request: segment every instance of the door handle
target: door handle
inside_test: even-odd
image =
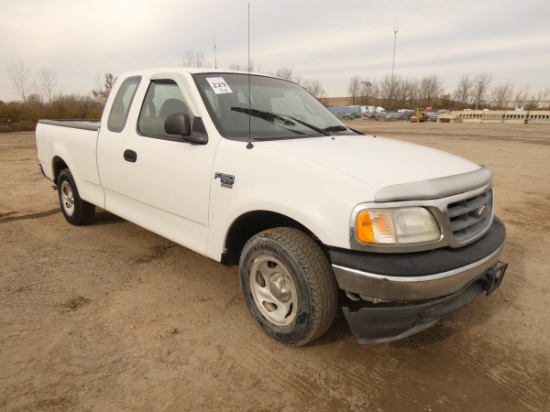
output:
[[[129,162],[131,162],[133,163],[137,161],[137,154],[135,151],[127,149],[127,150],[124,151],[124,159]]]

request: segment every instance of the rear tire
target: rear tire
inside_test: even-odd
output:
[[[95,206],[81,199],[74,179],[69,169],[64,169],[60,174],[58,180],[58,191],[61,209],[66,220],[72,224],[78,226],[87,224],[93,221],[95,213]]]
[[[332,325],[338,309],[338,290],[333,271],[327,257],[312,238],[299,230],[288,228],[276,228],[259,233],[249,240],[243,250],[240,263],[240,280],[245,302],[254,319],[265,332],[276,340],[289,345],[301,346],[311,342],[323,335]]]

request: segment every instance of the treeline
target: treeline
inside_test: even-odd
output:
[[[487,73],[481,73],[475,76],[463,75],[454,90],[446,91],[443,86],[443,80],[437,75],[430,74],[418,79],[403,78],[397,75],[387,75],[380,80],[371,80],[360,75],[352,76],[348,84],[347,91],[350,103],[354,105],[367,105],[382,106],[387,110],[433,106],[436,109],[441,108],[455,110],[488,108],[493,109],[503,109],[515,107],[522,107],[527,110],[535,110],[539,108],[542,101],[550,98],[550,88],[534,92],[527,86],[518,87],[509,81],[502,85],[492,86],[493,75]],[[59,119],[100,119],[105,102],[116,78],[110,73],[105,74],[103,81],[98,77],[96,89],[85,95],[70,94],[66,95],[57,92],[57,76],[48,69],[41,69],[37,76],[30,76],[31,71],[20,61],[8,67],[8,73],[14,87],[21,100],[16,102],[4,102],[0,100],[0,132],[29,131],[35,129],[36,123],[40,118]],[[314,79],[306,79],[295,74],[291,68],[283,67],[269,74],[298,83],[322,103],[326,103],[326,93],[321,83]],[[204,54],[197,50],[187,50],[181,64],[187,67],[212,67],[204,60]],[[252,62],[245,65],[232,63],[228,69],[258,72],[264,72],[259,65]]]
[[[20,101],[12,102],[4,102],[0,100],[0,132],[7,132],[30,131],[35,130],[37,121],[41,119],[100,119],[105,102],[114,84],[115,78],[111,73],[106,73],[103,82],[98,78],[96,88],[87,95],[71,94],[63,94],[58,92],[56,75],[48,69],[41,69],[36,77],[31,76],[31,71],[21,62],[8,66],[8,73],[14,89],[20,97]]]
[[[88,96],[72,94],[73,95],[58,95],[48,102],[45,102],[36,95],[30,95],[25,102],[12,102],[6,103],[0,100],[0,132],[4,133],[7,132],[30,131],[34,130],[39,119],[100,119],[103,107],[103,102],[92,96]]]
[[[453,110],[474,109],[508,109],[516,107],[522,107],[526,110],[534,110],[538,109],[542,101],[550,97],[550,88],[532,92],[529,86],[516,86],[510,80],[501,85],[492,86],[493,75],[486,73],[480,73],[475,76],[463,75],[454,90],[446,91],[443,86],[443,81],[438,75],[430,74],[418,79],[403,78],[399,76],[386,75],[382,80],[370,80],[359,75],[352,76],[348,84],[347,91],[353,105],[379,105],[389,110],[432,106],[436,108],[441,108]]]

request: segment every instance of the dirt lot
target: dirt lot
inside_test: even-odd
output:
[[[482,297],[432,328],[399,342],[369,346],[358,345],[340,316],[326,336],[306,348],[289,348],[270,339],[254,325],[241,297],[236,268],[224,267],[106,212],[99,212],[95,224],[76,228],[65,222],[50,183],[38,173],[33,133],[0,135],[0,411],[192,411],[203,410],[288,411],[350,410],[359,411],[550,411],[550,277],[546,269],[550,246],[550,126],[523,126],[354,122],[352,127],[446,150],[489,166],[495,174],[497,213],[507,225],[508,241],[504,258],[510,265],[502,287],[488,298]]]

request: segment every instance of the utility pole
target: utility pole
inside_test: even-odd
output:
[[[398,31],[398,27],[399,23],[397,20],[397,25],[395,21],[394,22],[394,41],[393,56],[392,65],[391,80],[393,85],[394,77],[394,67],[395,59],[396,43],[396,39]]]

